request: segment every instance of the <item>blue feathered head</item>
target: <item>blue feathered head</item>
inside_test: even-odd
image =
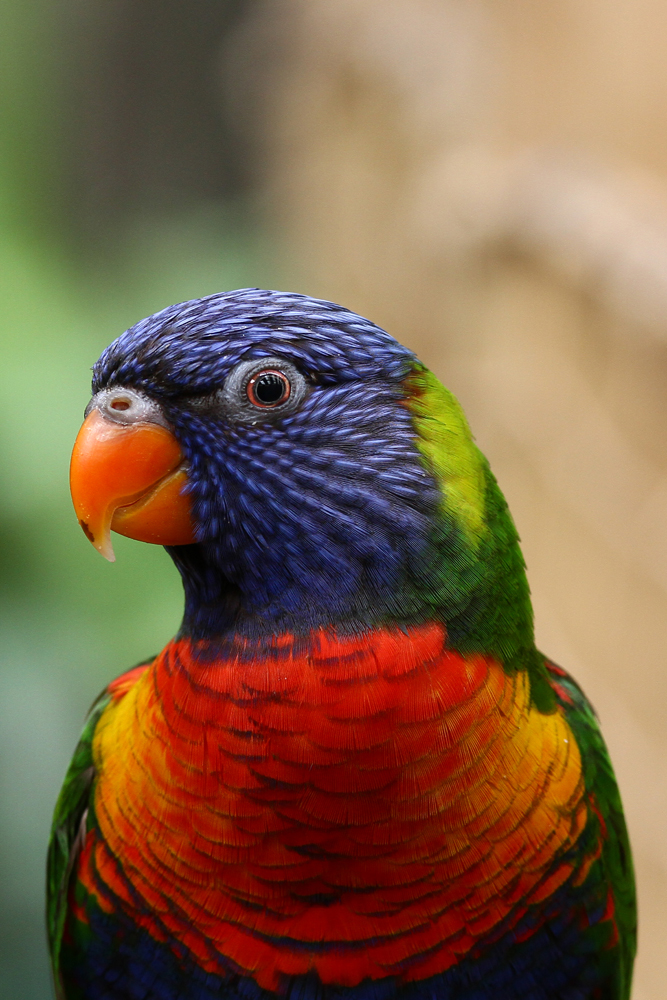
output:
[[[486,619],[501,630],[514,629],[512,603],[527,604],[527,590],[513,526],[484,460],[475,447],[458,404],[410,352],[375,324],[336,304],[296,294],[245,288],[171,306],[135,324],[106,349],[95,366],[90,416],[102,437],[118,439],[125,486],[117,491],[124,514],[105,523],[125,534],[166,544],[183,577],[187,596],[183,632],[196,638],[227,633],[302,633],[326,626],[356,630],[379,624],[408,624],[434,618],[446,621],[451,637],[470,635]],[[188,529],[145,532],[146,506],[168,517],[162,472],[173,488],[172,461],[178,460],[188,504]],[[139,437],[129,437],[141,425],[173,458],[147,481],[133,479]],[[84,530],[95,541],[91,520],[79,515]]]

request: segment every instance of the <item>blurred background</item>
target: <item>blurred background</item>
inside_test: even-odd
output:
[[[188,0],[3,0],[0,17],[0,647],[0,996],[13,1000],[48,1000],[50,993],[43,928],[43,859],[53,804],[88,704],[110,677],[160,648],[179,626],[181,595],[177,576],[162,550],[116,538],[117,563],[110,567],[87,545],[70,508],[67,483],[69,452],[89,396],[90,367],[106,343],[142,316],[178,300],[238,286],[284,287],[336,300],[370,317],[414,349],[459,396],[510,503],[522,537],[534,597],[539,645],[577,676],[598,708],[624,795],[639,879],[641,928],[634,1000],[663,1000],[667,915],[667,522],[667,12],[661,0],[504,0]]]

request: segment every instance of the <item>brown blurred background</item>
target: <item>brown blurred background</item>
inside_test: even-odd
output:
[[[237,285],[272,284],[334,299],[372,318],[414,349],[457,394],[510,502],[527,557],[541,648],[575,674],[597,706],[622,788],[634,848],[640,891],[640,946],[633,1000],[664,998],[662,945],[667,939],[667,669],[667,9],[657,0],[530,2],[526,0],[234,0],[68,2],[56,10],[42,1],[42,18],[9,2],[4,43],[11,55],[2,113],[10,135],[0,155],[0,271],[10,292],[0,310],[6,370],[0,417],[14,474],[0,501],[0,548],[7,599],[0,617],[0,640],[12,653],[1,673],[0,774],[6,793],[0,805],[0,877],[6,868],[0,951],[8,997],[48,997],[39,914],[45,827],[82,710],[106,678],[163,643],[178,625],[179,588],[161,555],[121,542],[117,567],[98,566],[70,519],[64,471],[86,392],[86,370],[106,342],[141,315],[179,299]],[[56,399],[59,416],[44,453],[43,431],[25,419],[25,406]]]

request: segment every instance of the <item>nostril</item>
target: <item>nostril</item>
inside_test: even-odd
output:
[[[169,429],[169,425],[158,402],[147,395],[130,387],[112,386],[95,394],[86,408],[85,414],[86,418],[93,409],[98,409],[104,418],[110,421],[128,426],[141,423],[153,423],[164,426]]]

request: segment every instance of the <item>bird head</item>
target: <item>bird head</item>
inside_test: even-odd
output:
[[[84,531],[102,554],[113,559],[109,530],[166,546],[182,575],[187,596],[183,633],[199,638],[236,630],[251,632],[287,630],[297,633],[331,625],[353,629],[438,619],[463,635],[484,617],[489,584],[523,588],[523,565],[509,514],[455,400],[408,350],[375,324],[335,304],[296,294],[246,289],[177,304],[137,323],[107,348],[94,367],[93,395],[73,453],[71,476],[73,500]]]

